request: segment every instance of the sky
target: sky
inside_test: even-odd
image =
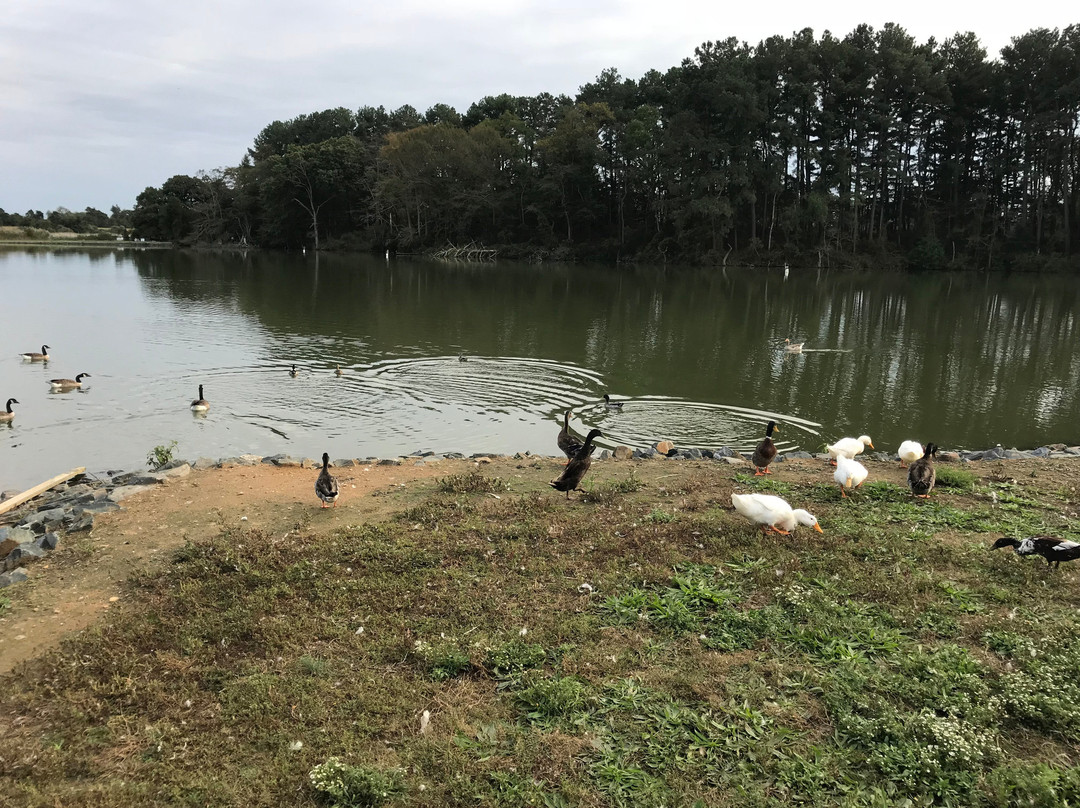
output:
[[[391,0],[307,0],[301,3],[278,0],[5,0],[0,20],[0,207],[8,211],[132,207],[139,192],[174,176],[239,164],[258,132],[269,123],[328,108],[410,104],[422,113],[435,103],[447,103],[462,112],[486,95],[573,94],[611,66],[630,79],[680,64],[700,43],[732,37],[753,44],[775,34],[786,36],[807,27],[841,37],[863,22],[877,28],[895,21],[920,42],[972,30],[993,57],[1014,37],[1037,27],[1060,28],[1080,21],[1071,3],[1034,0],[991,8],[982,2],[917,0],[882,10],[846,0],[824,4],[775,0],[768,4],[706,0]]]

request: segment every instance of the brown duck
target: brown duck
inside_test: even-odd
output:
[[[775,421],[769,421],[767,425],[765,437],[757,446],[752,456],[752,462],[756,469],[755,476],[760,476],[771,473],[768,469],[769,465],[777,455],[778,450],[772,440],[773,431],[778,431]]]
[[[560,450],[567,456],[568,460],[573,459],[582,446],[581,441],[569,431],[569,420],[574,417],[572,411],[567,410],[564,415],[564,423],[562,429],[558,434],[557,443]]]
[[[569,493],[574,490],[578,490],[581,482],[591,465],[591,453],[594,449],[593,441],[602,435],[601,429],[593,429],[588,434],[584,443],[575,455],[569,462],[560,477],[548,483],[557,490],[566,492],[566,498],[569,499]]]
[[[928,443],[921,458],[913,462],[909,468],[908,483],[913,495],[920,498],[928,498],[935,484],[936,474],[932,458],[939,448],[934,444]]]

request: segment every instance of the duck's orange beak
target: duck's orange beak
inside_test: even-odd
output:
[[[869,444],[870,448],[876,448],[871,441]]]
[[[821,528],[820,524],[816,523],[813,526],[814,530],[815,530],[820,533],[823,533],[823,529]]]

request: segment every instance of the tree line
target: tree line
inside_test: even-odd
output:
[[[889,23],[879,30],[863,24],[842,38],[808,29],[751,45],[732,39],[704,43],[678,66],[630,80],[611,68],[570,96],[488,96],[462,113],[442,103],[428,109],[336,108],[271,123],[259,133],[239,166],[170,179],[139,194],[132,217],[136,236],[185,243],[246,244],[272,248],[365,249],[417,252],[470,241],[500,248],[500,254],[542,258],[627,259],[723,263],[727,260],[891,264],[930,268],[1077,265],[1080,230],[1080,25],[1019,35],[993,60],[971,32],[918,44],[902,27]]]

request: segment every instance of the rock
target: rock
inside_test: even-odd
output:
[[[1004,459],[1029,459],[1032,457],[1031,453],[1012,448],[1010,449],[1004,450]]]
[[[0,574],[0,588],[4,588],[13,584],[20,583],[26,581],[28,577],[27,571],[21,567],[8,572]]]
[[[1000,445],[999,445],[994,448],[987,451],[983,452],[981,459],[984,460],[998,460],[1006,458],[1005,452]]]
[[[42,511],[67,502],[72,502],[77,500],[84,495],[92,495],[93,489],[90,485],[84,484],[79,484],[62,491],[61,495],[57,496],[47,503],[39,507],[37,510]]]
[[[1038,448],[1034,450],[1030,453],[1032,457],[1039,458],[1045,458],[1049,457],[1052,451],[1050,447],[1044,446]]]
[[[97,502],[79,506],[75,506],[69,516],[68,521],[74,521],[85,513],[89,513],[95,515],[120,510],[120,506],[117,501],[109,500],[101,502]],[[115,489],[114,492],[119,491],[123,489]]]
[[[613,456],[610,451],[606,449],[603,449],[597,458],[599,460],[605,460],[609,459]]]
[[[633,449],[633,459],[648,459],[658,456],[656,450],[651,447],[644,449]]]
[[[60,542],[60,535],[54,532],[48,532],[37,540],[37,546],[38,546],[45,551],[52,551],[56,549]]]
[[[477,464],[489,464],[492,462],[492,458],[488,456],[474,456],[473,458]]]
[[[428,456],[423,458],[423,462],[426,464],[436,464],[441,462],[442,458],[435,456]]]
[[[665,439],[654,444],[652,448],[657,452],[666,456],[670,454],[675,448],[673,442]]]
[[[7,555],[4,561],[4,570],[7,571],[34,561],[40,558],[44,557],[46,551],[36,544],[32,542],[28,542],[19,545]]]
[[[731,447],[724,446],[714,450],[713,454],[714,458],[723,458],[740,457],[739,453]]]
[[[111,476],[110,484],[115,485],[125,485],[130,481],[143,474],[143,472],[126,472],[117,474]]]
[[[37,523],[42,523],[47,524],[62,521],[65,515],[65,510],[61,507],[55,507],[35,513],[23,520],[22,524],[27,525],[31,525]]]
[[[155,486],[149,485],[129,485],[117,488],[110,492],[108,499],[114,503],[118,503],[132,496],[152,489]]]
[[[894,462],[899,460],[898,455],[892,455],[882,452],[876,452],[868,456],[878,462]]]
[[[401,465],[401,461],[397,459],[383,459],[379,460],[377,465],[382,466],[397,466]]]
[[[190,473],[190,463],[187,461],[179,459],[170,460],[170,461],[156,471],[167,471],[183,467],[184,466],[189,466],[188,471]]]
[[[72,533],[92,530],[94,519],[93,514],[83,514],[78,520],[66,528],[66,533]]]
[[[34,540],[34,534],[30,529],[17,527],[5,527],[0,529],[0,541],[12,540],[15,544],[5,552],[9,552],[18,544]],[[0,552],[0,558],[4,557],[6,553]]]
[[[629,460],[633,457],[633,453],[629,446],[619,445],[613,451],[613,456],[615,460]]]
[[[448,452],[444,453],[443,457],[447,459],[464,459],[465,456],[461,453],[457,452]]]
[[[332,460],[332,465],[336,467],[354,467],[359,464],[353,459],[345,458],[343,459]]]
[[[951,451],[945,451],[943,452],[939,452],[935,455],[935,459],[942,462],[958,462],[961,460],[959,453]]]
[[[277,454],[275,455],[262,457],[261,464],[272,465],[279,467],[299,467],[300,461],[286,454]]]
[[[723,457],[722,461],[730,465],[743,465],[747,462],[743,458],[739,457]]]
[[[193,469],[202,470],[211,468],[218,464],[212,458],[200,457],[192,465]]]
[[[0,493],[0,502],[10,499],[18,495],[22,491],[14,490],[6,490]]]

